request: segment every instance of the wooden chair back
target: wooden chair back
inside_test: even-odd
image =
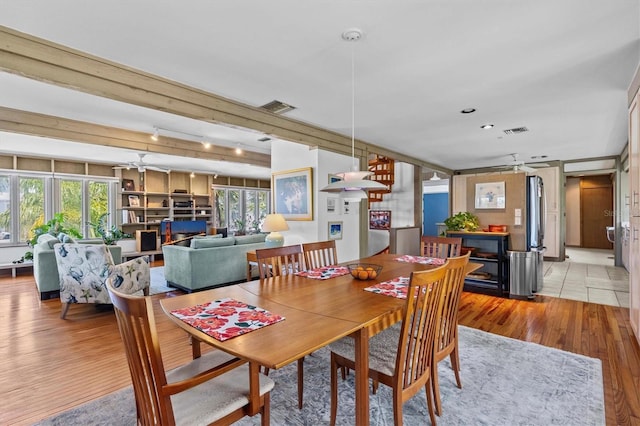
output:
[[[162,391],[167,384],[167,380],[160,350],[151,300],[147,297],[130,296],[117,291],[109,284],[107,288],[112,301],[120,332],[124,345],[132,380],[136,403],[138,423],[144,425],[164,424],[171,425],[175,424],[170,396]]]
[[[423,236],[421,238],[421,250],[422,256],[438,258],[446,258],[460,256],[462,244],[462,238],[456,237],[445,237]]]
[[[461,296],[463,290],[466,273],[466,268],[469,262],[470,252],[462,256],[448,258],[446,265],[446,272],[444,282],[444,293],[442,305],[442,312],[436,330],[434,345],[434,360],[432,368],[432,382],[435,398],[435,403],[436,413],[441,414],[441,403],[439,391],[439,384],[437,366],[438,362],[452,354],[451,361],[458,386],[461,387],[459,374],[458,337],[458,315]]]
[[[304,255],[305,265],[305,269],[314,269],[333,265],[337,265],[338,261],[335,240],[330,240],[326,241],[316,242],[302,244],[302,250]]]
[[[259,278],[263,279],[282,275],[286,275],[301,271],[303,267],[303,257],[301,245],[292,245],[288,246],[262,249],[256,249],[256,258],[258,265]]]
[[[406,307],[404,311],[396,360],[396,366],[392,386],[401,389],[402,400],[405,401],[426,385],[430,378],[433,359],[433,348],[437,324],[442,311],[442,302],[444,294],[444,283],[446,272],[446,265],[426,271],[415,272],[411,274],[407,297]]]

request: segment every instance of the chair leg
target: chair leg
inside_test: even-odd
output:
[[[455,345],[451,354],[450,355],[451,364],[455,374],[456,382],[458,388],[462,388],[461,380],[459,372],[460,372],[460,366],[458,346],[456,345]]]
[[[439,416],[441,415],[442,411],[441,401],[439,389],[438,362],[433,362],[431,367],[431,386],[435,403],[435,413]]]
[[[402,398],[400,394],[400,390],[394,388],[393,395],[393,402],[394,422],[394,426],[402,426],[403,422],[403,403]]]
[[[331,356],[331,360],[330,364],[331,372],[330,379],[331,377],[331,383],[330,387],[331,391],[331,396],[330,419],[330,425],[335,426],[337,413],[337,375],[338,365],[335,356],[332,352]]]
[[[430,383],[426,383],[425,387],[427,404],[430,418],[432,426],[436,426],[436,419],[434,411],[433,402],[432,387]]]
[[[300,359],[299,358],[297,368],[298,366],[298,405],[299,409],[302,409],[303,404],[304,370],[304,357]]]
[[[264,404],[261,411],[261,426],[269,426],[270,424],[270,392],[267,392],[264,396]]]
[[[70,303],[62,303],[62,308],[60,317],[61,319],[65,319],[65,318],[70,306]]]

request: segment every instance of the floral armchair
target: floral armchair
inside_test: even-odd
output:
[[[117,265],[114,264],[112,257],[106,245],[95,245],[60,243],[54,245],[54,249],[60,281],[60,299],[62,304],[61,319],[65,318],[71,303],[111,304],[111,300],[106,288],[107,279],[111,281],[113,287],[124,293],[148,295],[150,283],[150,270],[148,257],[143,256]]]

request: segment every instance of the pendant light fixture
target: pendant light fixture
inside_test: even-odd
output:
[[[351,102],[352,124],[351,138],[352,150],[352,167],[351,171],[336,173],[342,180],[331,183],[320,190],[324,192],[328,192],[339,193],[342,199],[346,201],[358,201],[369,198],[366,191],[375,189],[380,190],[388,189],[386,186],[378,182],[365,179],[374,173],[367,171],[360,171],[358,160],[355,157],[355,70],[354,51],[352,45],[351,58],[351,73],[352,85]],[[348,42],[357,42],[362,36],[362,31],[354,28],[344,31],[342,35],[342,39]]]

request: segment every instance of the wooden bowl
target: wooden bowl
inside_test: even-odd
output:
[[[507,232],[507,225],[489,225],[489,232]]]

